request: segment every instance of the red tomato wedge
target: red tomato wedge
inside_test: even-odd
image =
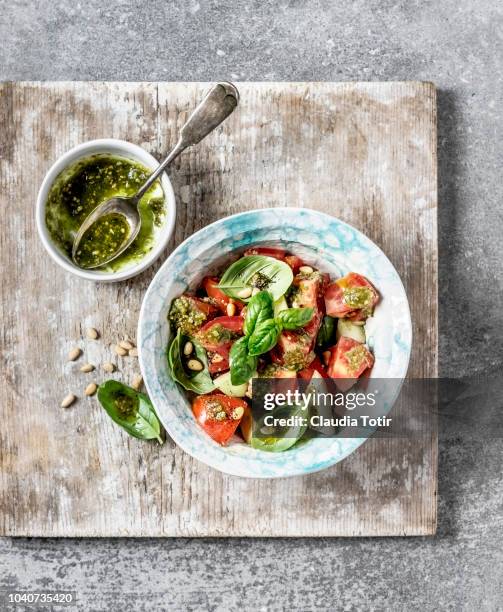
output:
[[[283,330],[279,336],[277,344],[270,353],[272,362],[293,370],[300,370],[309,366],[314,358],[313,348],[316,336],[312,336],[305,332],[303,328],[299,330]]]
[[[323,297],[326,281],[326,276],[318,272],[310,274],[307,278],[302,274],[298,274],[294,277],[292,285],[295,289],[292,301],[291,306],[295,308],[304,308],[309,307],[324,311]]]
[[[294,277],[293,284],[295,289],[290,305],[295,308],[313,308],[314,312],[311,321],[304,327],[296,331],[283,330],[280,335],[276,346],[271,353],[271,357],[274,362],[296,370],[306,369],[314,359],[313,349],[322,319],[323,313],[323,290],[325,283],[325,276],[317,271],[307,276],[299,274]]]
[[[345,318],[352,314],[355,319],[357,311],[361,311],[357,320],[364,320],[372,314],[374,307],[379,299],[379,294],[373,285],[364,277],[356,273],[351,273],[329,285],[325,292],[325,301],[326,313],[331,316],[341,318]]]
[[[217,353],[226,358],[227,358],[232,344],[242,333],[244,321],[243,317],[239,316],[224,316],[214,318],[203,326],[197,334],[197,338],[200,343],[207,351]]]
[[[374,363],[374,357],[365,345],[353,339],[345,337],[341,337],[335,346],[330,349],[327,372],[330,378],[341,379],[346,379],[343,384],[338,384],[338,388],[345,389],[350,388],[363,373],[367,369],[372,367]]]
[[[218,306],[225,312],[227,307],[231,300],[225,293],[218,289],[218,285],[219,281],[218,277],[205,277],[202,282],[204,288],[208,296],[213,299]]]
[[[218,312],[217,308],[212,304],[192,295],[184,294],[181,296],[189,300],[193,308],[194,308],[205,314],[208,319],[214,317]]]
[[[210,374],[214,374],[224,372],[228,370],[230,366],[228,358],[223,356],[219,353],[208,353],[208,369]]]
[[[197,421],[208,435],[217,443],[224,445],[228,442],[235,432],[240,423],[247,405],[245,401],[238,398],[230,397],[223,394],[199,395],[193,402],[192,407],[193,413]]]
[[[298,372],[298,377],[306,380],[310,380],[313,376],[314,372],[316,372],[321,375],[322,378],[330,378],[324,366],[317,356],[315,358],[309,366]]]
[[[248,249],[244,252],[244,256],[255,255],[262,255],[267,256],[278,259],[284,261],[286,255],[286,251],[280,248],[270,247],[253,247]]]

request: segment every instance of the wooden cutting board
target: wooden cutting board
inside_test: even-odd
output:
[[[103,371],[85,375],[66,359],[70,347],[81,345],[88,361],[98,364],[111,359],[111,346],[126,333],[134,338],[141,301],[152,276],[170,251],[191,233],[223,216],[255,208],[284,205],[319,209],[349,222],[373,239],[391,259],[404,281],[412,311],[414,345],[409,373],[412,378],[437,376],[437,236],[436,93],[432,83],[242,83],[240,107],[214,134],[179,158],[170,171],[179,208],[175,236],[161,261],[137,278],[118,284],[92,284],[62,271],[46,254],[37,236],[34,217],[36,195],[46,170],[61,153],[86,140],[104,137],[121,138],[141,145],[160,160],[174,143],[179,129],[208,86],[200,83],[8,83],[0,85],[0,206],[3,212],[0,227],[2,310],[1,360],[2,364],[0,450],[0,534],[18,536],[299,536],[422,535],[436,532],[437,442],[435,434],[419,439],[370,439],[346,460],[319,474],[266,482],[223,475],[192,459],[168,440],[163,446],[130,438],[110,421],[95,399],[82,396],[86,383],[105,379]],[[135,358],[119,358],[117,378],[128,382],[139,369]],[[61,399],[70,390],[81,397],[69,410],[60,408]],[[83,329],[94,325],[102,334],[99,342],[82,339]]]

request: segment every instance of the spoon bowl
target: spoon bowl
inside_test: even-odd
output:
[[[78,265],[86,269],[93,269],[105,265],[118,257],[130,246],[137,236],[140,230],[141,224],[141,219],[138,207],[138,199],[136,195],[131,197],[114,197],[97,206],[84,221],[77,233],[74,240],[72,251],[72,259]],[[121,245],[109,257],[94,264],[84,265],[78,261],[78,252],[83,238],[87,231],[104,215],[113,213],[119,214],[123,216],[129,227],[129,231]]]

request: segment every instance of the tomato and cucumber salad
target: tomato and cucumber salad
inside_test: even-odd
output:
[[[320,377],[331,379],[341,391],[347,390],[362,376],[368,375],[374,363],[374,357],[366,342],[365,324],[379,302],[379,292],[369,279],[355,272],[335,279],[305,262],[297,255],[272,246],[256,246],[248,249],[219,275],[205,277],[195,292],[187,292],[172,300],[168,317],[173,333],[173,338],[167,350],[168,367],[172,377],[189,393],[194,417],[206,433],[218,444],[225,445],[237,434],[256,449],[278,452],[292,448],[305,432],[300,430],[297,437],[290,432],[288,439],[272,436],[266,439],[253,435],[260,423],[254,423],[251,408],[252,378],[283,378],[307,380]]]

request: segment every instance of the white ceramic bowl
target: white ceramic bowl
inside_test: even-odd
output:
[[[203,276],[214,273],[226,266],[236,255],[252,245],[280,246],[335,277],[354,271],[367,276],[378,288],[382,298],[367,329],[367,341],[374,351],[375,363],[371,374],[372,378],[404,379],[407,371],[412,341],[410,313],[406,294],[398,273],[382,251],[369,239],[356,229],[333,217],[313,210],[293,208],[276,208],[251,211],[222,219],[193,234],[170,255],[150,284],[141,308],[138,331],[138,341],[141,369],[149,395],[164,426],[171,438],[192,456],[219,470],[233,475],[260,478],[272,478],[306,474],[324,469],[343,459],[364,442],[367,438],[317,438],[282,453],[270,453],[254,449],[236,437],[228,446],[223,447],[214,442],[194,420],[185,392],[170,378],[166,361],[166,349],[171,337],[167,314],[172,300],[186,290],[196,288]],[[386,408],[390,409],[396,397],[390,397]]]
[[[66,270],[84,279],[97,281],[114,282],[130,278],[142,272],[156,260],[167,245],[173,233],[176,216],[176,203],[171,183],[166,173],[162,174],[160,181],[164,194],[166,209],[166,213],[164,221],[157,233],[153,248],[145,257],[114,272],[106,272],[98,270],[84,270],[75,265],[70,258],[55,245],[48,231],[45,220],[46,202],[51,188],[60,173],[80,160],[87,157],[98,154],[109,154],[124,157],[141,163],[150,170],[154,170],[159,164],[155,158],[139,146],[125,141],[114,139],[100,139],[86,142],[73,148],[61,156],[50,168],[43,181],[38,194],[36,206],[36,222],[39,235],[46,250],[56,263]]]

